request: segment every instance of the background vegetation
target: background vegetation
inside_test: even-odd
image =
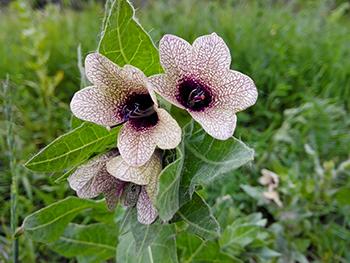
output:
[[[232,67],[249,75],[255,80],[259,91],[259,102],[248,111],[240,114],[236,135],[257,151],[255,161],[201,192],[212,206],[228,241],[221,249],[243,261],[260,262],[350,262],[350,161],[349,157],[350,141],[350,38],[349,1],[198,1],[169,1],[136,1],[138,19],[150,33],[156,43],[164,33],[173,33],[193,42],[197,36],[215,31],[228,43],[233,59]],[[10,159],[17,164],[14,169],[19,181],[19,224],[27,214],[73,193],[68,188],[66,183],[56,184],[52,181],[55,176],[28,172],[22,165],[33,153],[70,128],[69,102],[73,93],[80,88],[80,74],[78,64],[78,44],[83,56],[96,49],[103,15],[103,3],[89,0],[74,7],[71,1],[62,1],[62,5],[47,5],[38,9],[31,7],[30,2],[18,0],[0,9],[0,80],[10,79],[8,91],[1,89],[1,134],[0,199],[0,262],[8,260],[11,249],[10,208]],[[232,262],[227,259],[218,259],[216,243],[197,245],[199,241],[182,234],[178,242],[178,254],[182,262]],[[20,237],[20,260],[27,262],[63,262],[63,257],[42,245]],[[267,187],[259,184],[262,169],[267,169],[279,175],[279,184],[276,189],[282,202],[281,206],[266,198]],[[14,137],[9,145],[7,130],[9,122],[13,125]],[[6,112],[13,112],[10,119]]]

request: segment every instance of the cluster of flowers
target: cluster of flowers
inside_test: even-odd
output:
[[[136,206],[139,223],[147,224],[154,222],[158,214],[154,204],[157,192],[158,179],[162,168],[161,150],[175,148],[181,141],[181,128],[168,112],[158,106],[155,92],[174,105],[187,111],[203,128],[209,134],[216,139],[225,140],[232,136],[236,125],[236,113],[254,104],[257,98],[257,91],[253,81],[247,76],[239,72],[230,70],[231,58],[229,50],[223,39],[214,33],[197,38],[192,45],[180,38],[172,35],[165,35],[159,43],[160,61],[165,73],[147,77],[138,69],[130,65],[120,67],[98,53],[89,54],[86,58],[85,65],[86,76],[92,85],[77,92],[71,102],[71,111],[78,118],[111,128],[123,125],[118,136],[117,149],[98,156],[78,168],[67,180],[80,198],[93,198],[103,193],[110,209],[114,208],[119,200],[126,206]]]

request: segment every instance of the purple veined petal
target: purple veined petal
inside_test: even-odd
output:
[[[136,207],[137,209],[137,218],[140,223],[145,224],[152,224],[156,219],[158,215],[158,213],[156,209],[152,203],[144,187],[142,187],[139,196]]]
[[[226,107],[230,107],[234,112],[238,112],[243,110],[255,104],[258,94],[256,87],[252,79],[246,75],[240,72],[232,70],[229,70],[217,83],[215,91],[218,97],[219,103]]]
[[[109,126],[114,126],[121,122],[125,121],[124,120],[119,113],[125,106],[125,104],[130,96],[137,94],[148,94],[150,84],[148,79],[142,71],[130,65],[126,65],[122,68],[110,61],[105,57],[97,53],[87,55],[85,63],[86,73],[89,79],[94,85],[79,91],[75,94],[71,102],[71,109],[74,115],[79,118],[84,120],[93,122],[100,125]]]
[[[121,70],[120,78],[123,80],[119,84],[121,88],[122,89],[128,91],[128,94],[133,93],[144,94],[148,94],[149,92],[149,86],[150,84],[148,79],[144,73],[139,69],[131,65],[125,65]]]
[[[154,153],[150,159],[144,165],[139,167],[131,166],[126,163],[120,155],[116,157],[107,162],[107,171],[116,178],[123,181],[127,182],[131,182],[135,184],[142,185],[147,185],[150,181],[153,176],[157,176],[161,171],[162,168],[161,163],[161,159],[160,154]]]
[[[100,185],[103,195],[105,196],[107,207],[109,210],[113,210],[116,206],[119,201],[120,198],[123,191],[124,185],[125,183],[119,180],[108,174],[108,176],[103,177],[98,175],[96,181],[100,181]]]
[[[120,77],[121,72],[121,68],[110,60],[99,53],[95,52],[87,55],[85,59],[85,72],[87,77],[90,82],[97,86],[114,87],[123,80]]]
[[[106,162],[118,154],[118,152],[113,150],[106,153],[96,157],[89,161],[88,163],[81,166],[71,175],[68,177],[68,181],[72,189],[76,191],[78,196],[81,198],[94,198],[103,193],[106,198],[107,205],[110,209],[114,208],[121,194],[119,193],[122,182],[118,180],[108,173],[106,169]]]
[[[75,93],[70,104],[71,112],[78,118],[87,121],[93,122],[100,125],[107,126],[111,126],[115,125],[123,120],[118,117],[116,113],[118,104],[122,104],[123,102],[122,98],[118,98],[117,94],[108,88],[104,87],[103,88],[99,88],[92,86],[83,89]]]
[[[157,110],[159,121],[157,125],[153,131],[153,137],[155,142],[160,149],[172,149],[178,146],[181,141],[181,136],[182,132],[180,127],[176,121],[166,110],[162,109],[157,109]]]
[[[192,46],[186,41],[178,37],[173,35],[168,34],[163,36],[163,37],[160,41],[159,46],[160,60],[163,67],[167,74],[169,74],[169,78],[171,78],[175,81],[182,78],[185,74],[189,72],[191,68],[192,52]]]
[[[155,92],[159,94],[168,101],[178,107],[184,109],[185,107],[183,106],[178,102],[176,97],[178,92],[177,81],[171,79],[168,74],[157,74],[159,75],[154,75],[149,78],[150,81],[152,85],[151,87]]]
[[[141,166],[145,164],[151,157],[156,147],[156,143],[154,141],[152,137],[153,127],[152,128],[141,131],[135,129],[128,121],[122,128],[119,133],[118,140],[118,148],[122,157],[127,164],[131,166]]]
[[[230,109],[225,108],[221,107],[213,107],[209,108],[203,112],[190,112],[191,115],[197,122],[201,124],[202,128],[210,135],[215,138],[221,140],[225,140],[229,138],[233,135],[236,125],[237,118],[234,112]]]
[[[142,93],[147,93],[148,80],[142,71],[135,67],[131,65],[125,65],[124,67],[120,67],[111,61],[106,57],[96,52],[88,55],[85,60],[85,68],[86,74],[90,82],[99,87],[108,87],[113,90],[117,93],[121,93],[123,95],[127,94],[131,92]]]
[[[197,77],[198,77],[207,84],[211,85],[210,81],[214,78],[215,79],[221,75],[225,74],[225,72],[229,69],[231,61],[231,57],[229,49],[221,37],[219,37],[216,33],[212,33],[212,34],[199,37],[194,41],[193,45],[193,58],[192,63],[193,71]]]
[[[106,160],[107,161],[113,157],[115,153],[113,152],[108,152],[108,153],[100,155],[90,160],[85,164],[78,167],[75,172],[68,177],[68,181],[71,188],[76,191],[79,197],[84,198],[93,198],[97,196],[102,193],[102,189],[93,184],[96,182],[95,178],[100,172],[105,173],[104,168]]]
[[[150,179],[148,185],[144,186],[145,189],[152,203],[155,203],[159,188],[159,177],[161,173],[161,168],[160,168],[158,173],[155,173],[150,176]]]

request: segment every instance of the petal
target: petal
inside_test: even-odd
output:
[[[86,164],[81,166],[72,174],[68,177],[68,181],[71,188],[76,191],[78,196],[82,198],[93,198],[104,192],[110,185],[115,183],[116,179],[107,172],[105,168],[105,163],[114,156],[115,156],[115,152],[108,152],[108,153],[95,157]]]
[[[174,35],[166,34],[160,41],[159,45],[160,61],[164,69],[169,76],[175,80],[180,78],[184,76],[184,74],[188,73],[190,69],[192,56],[192,48],[190,44],[186,41]]]
[[[232,136],[234,132],[236,125],[236,118],[237,120],[235,113],[231,109],[227,109],[218,107],[209,108],[202,112],[190,112],[191,116],[199,123],[200,123],[203,128],[208,134],[217,139],[221,140],[225,140]]]
[[[106,87],[97,88],[97,87],[92,86],[83,89],[75,93],[70,104],[71,112],[78,118],[87,121],[93,122],[100,125],[107,126],[112,126],[122,121],[122,119],[117,116],[117,107],[121,102],[121,98],[118,98],[117,94],[110,89]]]
[[[181,134],[182,132],[180,127],[176,121],[166,110],[162,109],[157,109],[157,112],[159,120],[157,125],[154,130],[153,134],[153,138],[157,146],[161,149],[172,149],[178,146],[178,145],[181,141]]]
[[[116,92],[125,94],[126,93],[134,92],[138,92],[147,93],[147,78],[142,71],[135,67],[131,65],[126,65],[122,68],[115,64],[107,58],[102,55],[98,53],[92,53],[87,56],[85,62],[85,69],[87,77],[91,83],[99,87],[109,87]]]
[[[177,85],[176,81],[173,80],[168,77],[168,74],[157,74],[159,75],[154,75],[149,78],[150,81],[152,85],[151,88],[153,90],[159,94],[171,103],[180,108],[184,109],[184,107],[177,101],[176,96],[178,91],[177,90]]]
[[[85,164],[80,166],[75,172],[68,177],[68,181],[69,185],[73,190],[77,191],[78,196],[84,198],[92,198],[97,196],[102,192],[97,189],[90,189],[92,184],[93,180],[102,169],[104,165],[104,162],[108,159],[105,155],[101,155],[92,159]]]
[[[116,178],[123,181],[127,182],[131,182],[140,185],[147,185],[150,181],[153,176],[159,174],[161,170],[161,160],[159,154],[153,154],[149,161],[144,165],[139,167],[131,166],[125,162],[121,156],[116,157],[107,162],[107,171]]]
[[[153,204],[156,200],[157,194],[158,194],[159,184],[159,178],[162,168],[161,166],[157,173],[156,171],[151,177],[150,175],[150,179],[148,185],[145,186],[145,189],[149,197]]]
[[[196,72],[201,79],[205,81],[223,74],[230,68],[231,58],[229,49],[221,37],[220,37],[215,33],[213,33],[209,35],[202,36],[196,39],[193,44],[193,58],[192,65],[194,72]]]
[[[232,108],[233,112],[238,112],[243,110],[255,104],[258,94],[256,87],[252,79],[246,75],[237,71],[231,70],[224,75],[215,86],[215,91],[221,104],[225,104],[226,106]]]
[[[104,194],[106,201],[107,206],[109,210],[113,210],[116,206],[123,192],[124,187],[126,183],[118,180],[111,176],[114,180],[110,187],[104,191]]]
[[[144,187],[142,187],[137,204],[137,218],[140,223],[145,224],[150,224],[154,222],[158,215],[158,213],[156,209],[153,205]]]
[[[138,131],[134,129],[130,122],[127,122],[122,128],[119,133],[118,140],[118,148],[122,157],[125,161],[127,163],[132,166],[141,166],[145,164],[151,157],[156,147],[156,143],[154,141],[152,137],[152,133],[153,129],[147,129],[142,131]]]
[[[148,89],[150,89],[149,85],[150,85],[148,79],[142,71],[135,67],[131,65],[125,65],[121,70],[121,74],[120,76],[122,80],[122,83],[120,83],[122,89],[128,91],[128,93],[132,93],[133,92],[140,94],[144,94],[148,93]]]
[[[85,72],[87,77],[90,82],[97,86],[103,86],[110,87],[115,86],[123,80],[119,77],[121,73],[121,68],[115,64],[107,58],[102,55],[98,53],[93,53],[86,56],[85,62]]]

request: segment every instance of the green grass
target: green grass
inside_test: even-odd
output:
[[[350,214],[348,197],[350,190],[350,167],[349,163],[350,127],[349,115],[350,103],[350,27],[349,10],[347,2],[317,1],[170,1],[152,1],[136,11],[140,21],[157,42],[164,33],[176,34],[190,41],[203,34],[217,32],[229,45],[233,59],[232,68],[242,71],[254,79],[259,91],[258,103],[248,111],[238,115],[238,127],[235,134],[257,150],[255,162],[204,191],[208,201],[219,209],[217,197],[223,195],[231,196],[237,217],[260,211],[269,220],[268,229],[272,239],[266,245],[283,254],[279,262],[307,261],[324,262],[350,262],[350,255],[347,249],[350,245]],[[75,12],[69,9],[61,11],[52,5],[41,11],[33,11],[22,5],[27,1],[18,1],[9,8],[0,10],[0,80],[9,74],[11,82],[14,119],[14,135],[17,152],[16,160],[21,164],[32,154],[69,128],[70,115],[68,105],[71,96],[80,87],[80,77],[77,65],[77,46],[81,43],[83,56],[96,48],[103,11],[102,6],[92,3],[86,5],[83,12]],[[48,175],[32,174],[19,166],[19,201],[18,212],[20,221],[30,213],[69,194],[66,184],[55,185]],[[2,150],[0,177],[1,210],[0,215],[1,235],[10,238],[9,216],[10,212],[9,199],[10,175],[7,171],[7,154]],[[261,168],[268,168],[280,176],[279,192],[283,205],[282,209],[262,198],[264,187],[258,184]],[[20,238],[20,256],[28,262],[60,261],[59,256],[37,244],[32,244],[28,239]],[[5,119],[0,118],[1,149],[6,149]],[[0,238],[0,247],[5,255],[9,254],[10,245],[6,238]],[[249,258],[249,254],[242,253],[241,258]],[[251,186],[243,191],[242,185]],[[1,98],[2,106],[5,98]]]

